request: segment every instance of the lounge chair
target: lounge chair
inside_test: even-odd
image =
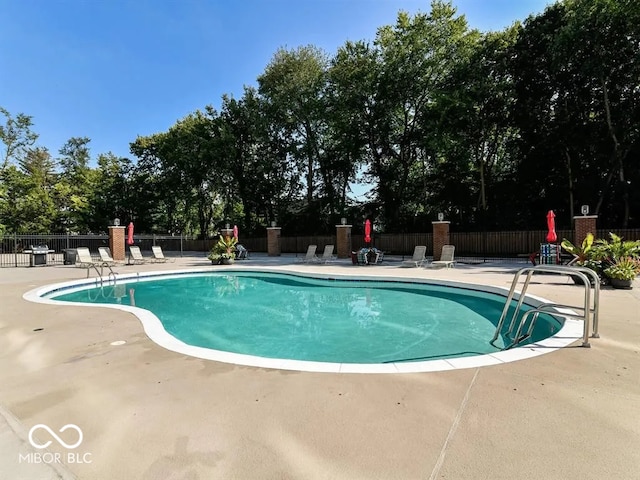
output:
[[[76,250],[76,267],[83,268],[87,269],[87,279],[89,276],[89,272],[91,268],[94,268],[99,275],[102,276],[103,267],[107,266],[113,274],[113,272],[109,263],[102,261],[95,261],[92,257],[88,247],[77,247]],[[98,267],[101,269],[98,272]]]
[[[76,261],[75,265],[81,268],[86,268],[87,264],[88,265],[100,264],[100,262],[94,261],[88,248],[86,247],[77,247],[76,250]]]
[[[443,266],[447,268],[454,267],[455,265],[454,254],[455,250],[455,246],[451,245],[444,245],[442,248],[440,260],[431,262],[430,266]]]
[[[240,244],[236,244],[235,249],[236,247],[236,259],[238,260],[247,259],[248,257],[248,251],[244,246]]]
[[[153,261],[157,262],[161,262],[163,263],[169,261],[170,261],[170,259],[164,256],[161,246],[152,246]]]
[[[108,247],[99,247],[98,250],[100,257],[101,261],[105,264],[111,265],[115,265],[117,263],[112,257],[110,251]]]
[[[322,256],[320,257],[318,261],[322,263],[327,263],[331,261],[337,260],[337,256],[333,254],[334,249],[334,245],[325,245],[324,251]]]
[[[426,246],[415,246],[412,258],[409,260],[402,261],[401,266],[404,267],[418,267],[423,266],[426,260],[425,258],[426,250]]]
[[[130,247],[129,245],[130,258],[130,262],[134,264],[142,264],[146,263],[149,259],[145,258],[142,254],[139,246],[131,245]]]
[[[305,256],[297,260],[303,263],[316,263],[320,260],[319,259],[316,255],[317,245],[309,245]]]

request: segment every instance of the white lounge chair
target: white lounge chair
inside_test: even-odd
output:
[[[150,259],[145,258],[142,254],[139,246],[131,245],[130,247],[129,245],[130,258],[130,262],[134,264],[143,264],[150,260]]]
[[[76,267],[83,268],[87,269],[87,277],[89,277],[90,268],[94,268],[99,275],[102,277],[103,267],[108,267],[113,274],[113,272],[109,263],[102,261],[95,261],[92,257],[89,248],[85,247],[76,247]],[[101,269],[98,272],[98,267]]]
[[[157,262],[161,262],[174,261],[164,256],[161,246],[152,246],[153,261]]]
[[[426,260],[425,258],[426,250],[426,246],[415,246],[412,258],[410,260],[406,260],[401,263],[401,267],[418,267],[423,266]]]
[[[322,263],[327,263],[331,261],[337,260],[337,256],[333,254],[334,249],[334,245],[325,245],[324,251],[322,256],[320,257],[318,261]]]
[[[431,262],[430,266],[443,266],[447,268],[454,267],[455,265],[454,255],[455,251],[455,246],[451,245],[443,245],[441,253],[440,260]]]
[[[305,256],[297,260],[303,263],[316,263],[320,260],[319,259],[316,255],[317,245],[309,245]]]
[[[97,264],[99,265],[101,263],[94,260],[93,259],[89,250],[87,247],[76,247],[76,261],[75,266],[82,268],[86,268],[88,264],[89,266]]]
[[[105,264],[111,265],[115,265],[117,262],[112,258],[111,253],[108,247],[99,247],[98,250],[100,257],[101,261]]]

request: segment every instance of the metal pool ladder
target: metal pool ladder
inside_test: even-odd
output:
[[[90,268],[94,268],[97,274],[96,281],[96,285],[103,286],[105,281],[104,276],[104,267],[107,267],[109,271],[107,278],[108,285],[112,283],[111,282],[115,285],[117,279],[117,275],[113,270],[110,264],[104,262],[99,265],[101,270],[98,270],[98,264],[92,264],[89,268],[88,266],[87,275],[88,278]]]
[[[515,295],[515,289],[521,275],[526,274],[526,278],[518,299],[518,303],[512,316],[506,336],[512,342],[502,350],[509,349],[517,345],[531,336],[536,321],[540,313],[546,312],[551,313],[558,313],[557,308],[569,308],[582,310],[583,315],[572,314],[563,312],[562,315],[582,318],[584,322],[582,347],[590,348],[589,337],[590,314],[593,314],[593,329],[592,338],[599,338],[598,327],[599,307],[600,279],[594,271],[586,267],[551,265],[539,265],[520,269],[515,275],[503,310],[490,344],[496,347],[494,343],[499,337],[513,299]],[[518,315],[524,302],[526,292],[532,276],[536,272],[561,274],[580,278],[584,286],[584,307],[559,304],[544,303],[524,313],[518,324],[514,335],[514,329]],[[590,280],[593,280],[594,287],[593,300],[593,308],[591,304],[591,293]],[[531,319],[525,333],[523,333],[526,324],[531,316]]]

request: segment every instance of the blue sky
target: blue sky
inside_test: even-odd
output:
[[[399,9],[412,13],[429,11],[429,0],[0,0],[0,105],[13,114],[24,113],[33,117],[34,131],[40,135],[38,145],[47,147],[55,157],[60,147],[72,136],[90,137],[92,156],[110,151],[117,155],[130,157],[129,144],[139,136],[165,131],[180,118],[209,104],[218,107],[223,93],[241,96],[243,85],[253,85],[278,48],[312,44],[332,54],[347,40],[374,40],[377,27],[394,23]],[[532,14],[541,13],[550,0],[453,0],[459,14],[465,15],[471,27],[484,31],[501,29]]]

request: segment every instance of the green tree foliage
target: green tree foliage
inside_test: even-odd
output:
[[[425,174],[432,166],[437,157],[433,147],[437,138],[436,120],[441,110],[438,99],[444,87],[444,83],[455,65],[465,57],[477,33],[468,30],[465,18],[458,15],[450,3],[433,1],[430,14],[417,14],[412,18],[406,13],[400,13],[395,26],[382,27],[378,32],[375,44],[378,49],[380,63],[373,96],[375,100],[373,122],[369,127],[369,175],[375,179],[384,222],[388,228],[396,230],[404,229],[426,198],[426,192],[419,190],[417,186],[423,183]]]
[[[20,113],[13,117],[7,110],[0,106],[0,114],[4,117],[4,121],[0,126],[0,140],[3,146],[3,150],[0,156],[0,171],[4,170],[11,162],[15,163],[21,160],[32,145],[33,145],[39,136],[30,130],[33,125],[32,118],[33,117]]]
[[[472,52],[457,63],[449,75],[438,101],[441,118],[435,141],[441,154],[430,178],[429,184],[442,211],[449,212],[449,216],[464,224],[472,220],[484,227],[486,223],[494,224],[499,220],[487,218],[491,212],[498,213],[497,209],[489,207],[506,199],[498,196],[505,187],[500,182],[508,183],[513,174],[516,154],[515,142],[519,132],[513,125],[511,113],[514,107],[513,82],[508,67],[511,51],[517,35],[517,27],[513,26],[501,32],[489,32],[474,40]],[[447,175],[448,170],[458,172],[456,176]],[[459,192],[456,197],[450,197],[451,190]],[[451,202],[452,198],[458,198],[455,206]],[[467,204],[462,203],[467,198]]]
[[[614,225],[628,226],[631,219],[638,223],[638,189],[630,187],[638,182],[639,91],[637,84],[640,72],[640,5],[632,0],[577,0],[553,4],[544,13],[525,22],[515,46],[512,72],[516,85],[516,112],[515,123],[521,131],[523,159],[519,168],[520,180],[533,198],[548,198],[548,204],[562,205],[569,217],[573,216],[574,206],[586,203],[595,204],[595,211]]]
[[[283,135],[270,135],[269,127],[273,125],[268,119],[269,110],[266,103],[253,88],[246,88],[241,100],[237,100],[224,96],[220,118],[220,138],[226,164],[233,180],[229,188],[241,204],[243,219],[231,218],[245,230],[252,231],[258,227],[258,219],[262,218],[266,221],[274,220],[281,215],[283,219],[287,216],[284,211],[291,200],[291,181],[295,191],[298,184],[288,171],[287,155],[288,143]],[[272,131],[277,132],[277,126]]]
[[[59,150],[58,164],[60,168],[60,175],[55,190],[56,204],[60,211],[60,222],[66,230],[74,232],[83,232],[90,231],[92,208],[90,203],[93,193],[95,172],[90,166],[90,151],[89,147],[90,139],[86,137],[72,137]]]
[[[61,149],[56,163],[37,142],[31,117],[2,110],[0,172],[0,231],[103,231],[114,216],[136,223],[136,231],[182,233],[210,236],[226,223],[237,224],[245,234],[260,233],[274,219],[290,234],[331,233],[337,220],[344,215],[356,224],[364,215],[388,231],[427,230],[438,212],[467,229],[544,228],[546,211],[554,209],[559,228],[569,227],[576,205],[591,204],[602,226],[640,227],[640,3],[635,0],[566,0],[549,5],[544,12],[497,32],[475,32],[449,1],[433,0],[427,13],[399,13],[393,25],[380,26],[373,41],[348,41],[331,56],[313,46],[279,49],[257,80],[258,88],[246,87],[239,100],[224,94],[218,110],[209,105],[182,118],[166,131],[135,139],[130,145],[135,162],[106,153],[91,159],[88,138],[74,136]],[[374,188],[364,203],[349,200],[350,186],[359,175]]]
[[[134,191],[131,187],[131,178],[134,166],[130,159],[118,157],[109,152],[105,154],[99,154],[97,158],[97,167],[92,175],[91,196],[89,202],[91,210],[88,216],[89,221],[88,226],[91,231],[103,231],[108,224],[109,226],[114,218],[119,218],[124,222],[136,219],[134,215],[140,207],[133,198]]]
[[[55,185],[54,163],[46,149],[42,148],[35,148],[27,151],[24,156],[19,162],[19,166],[11,165],[2,170],[1,176],[3,187],[3,193],[0,199],[0,217],[3,223],[9,231],[19,233],[46,233],[54,230],[57,210],[54,202],[53,193]]]
[[[277,51],[263,74],[258,77],[259,91],[268,104],[272,118],[277,126],[283,130],[284,137],[289,143],[289,158],[306,180],[306,211],[309,218],[319,218],[322,214],[322,204],[316,200],[317,180],[319,176],[325,189],[329,191],[325,198],[331,214],[335,211],[333,188],[326,166],[325,158],[327,154],[324,144],[327,132],[325,88],[326,84],[326,73],[328,60],[324,52],[312,45],[291,50],[281,49]]]

